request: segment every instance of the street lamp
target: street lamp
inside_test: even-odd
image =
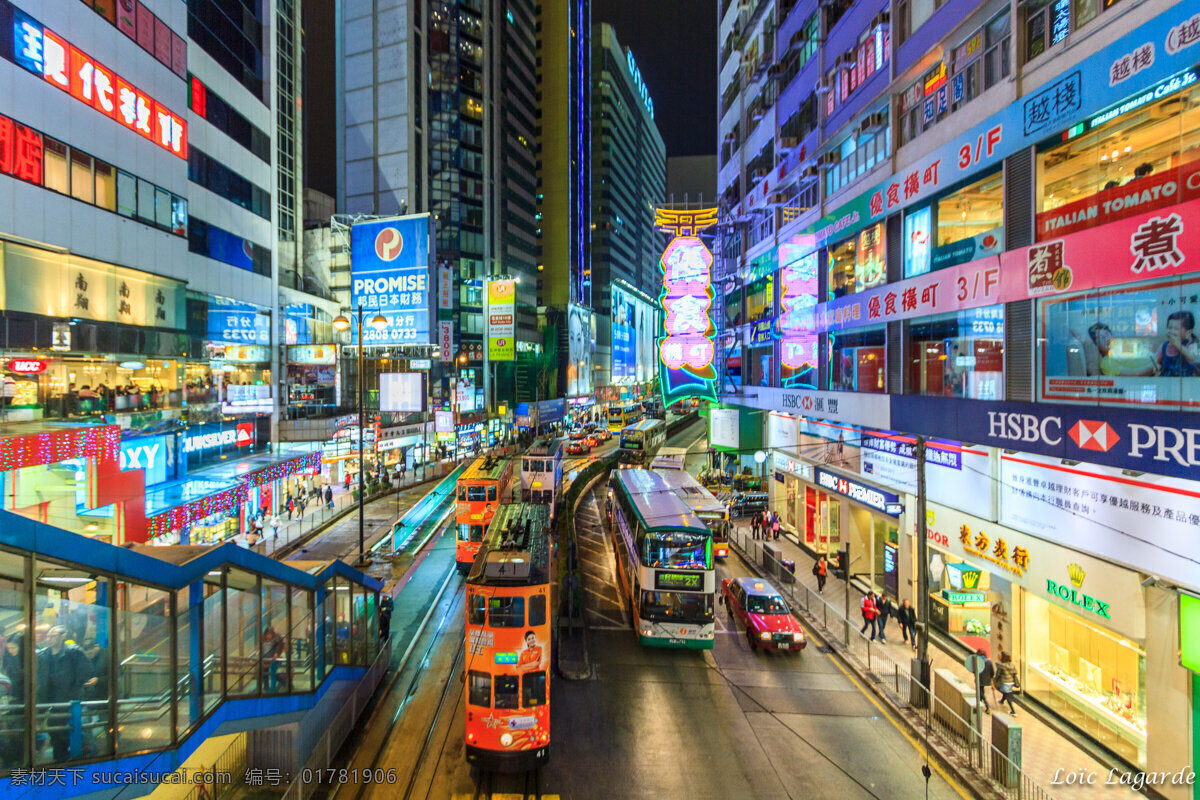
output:
[[[361,304],[357,308],[357,393],[359,462],[358,485],[359,547],[359,564],[363,563],[365,559],[364,483],[365,451],[364,433],[365,421],[364,398],[363,353],[363,308]],[[343,314],[339,314],[331,323],[336,330],[343,332],[350,328],[350,320]],[[384,330],[388,325],[388,320],[381,314],[377,313],[369,322],[376,331]]]

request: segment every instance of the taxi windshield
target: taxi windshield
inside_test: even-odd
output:
[[[748,613],[763,614],[788,614],[788,608],[782,597],[777,595],[751,595],[747,597],[746,607]]]

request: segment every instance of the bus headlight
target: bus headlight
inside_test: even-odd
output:
[[[641,630],[641,635],[647,637],[651,636],[652,629],[648,627]]]
[[[500,742],[504,747],[508,747],[512,745],[513,738],[511,733],[506,732],[500,736]]]
[[[763,641],[771,641],[771,633],[765,631],[759,634],[759,638]]]

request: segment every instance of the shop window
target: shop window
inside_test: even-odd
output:
[[[1003,248],[1003,175],[998,171],[938,198],[929,205],[906,213],[904,220],[904,256],[905,276],[909,277],[971,261],[981,257],[1000,253]]]
[[[829,247],[827,272],[829,298],[834,299],[882,285],[886,282],[886,256],[884,224],[878,223],[862,230],[859,234]]]
[[[876,393],[886,392],[886,328],[879,327],[870,329],[829,334],[829,389],[834,390]]]
[[[992,400],[1004,400],[1004,306],[991,306],[907,322],[908,363],[906,392],[913,394]]]
[[[115,211],[117,207],[117,201],[115,171],[112,166],[96,159],[94,166],[95,184],[95,205],[110,211]]]
[[[1200,85],[1192,71],[1171,78],[1078,125],[1039,147],[1037,236],[1039,241],[1200,197]]]
[[[79,200],[91,204],[94,200],[94,177],[92,173],[92,157],[77,150],[71,150],[71,184],[72,196]]]
[[[1078,294],[1039,302],[1038,315],[1041,369],[1038,399],[1072,401],[1086,400],[1110,403],[1192,408],[1200,404],[1200,344],[1195,327],[1200,308],[1200,281],[1163,281]]]
[[[69,194],[69,176],[67,155],[68,151],[66,144],[44,136],[43,155],[43,181],[46,188],[64,194]]]
[[[0,551],[0,637],[4,641],[0,646],[0,660],[9,683],[7,703],[3,708],[3,717],[8,746],[0,748],[0,771],[8,772],[28,764],[25,756],[28,731],[24,721],[33,686],[27,675],[27,657],[39,644],[27,638],[29,590],[25,580],[26,558]]]

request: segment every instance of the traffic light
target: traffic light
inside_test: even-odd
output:
[[[838,551],[836,555],[837,562],[834,566],[833,571],[834,576],[843,580],[847,579],[846,571],[850,562],[849,549],[849,544],[845,543]]]

